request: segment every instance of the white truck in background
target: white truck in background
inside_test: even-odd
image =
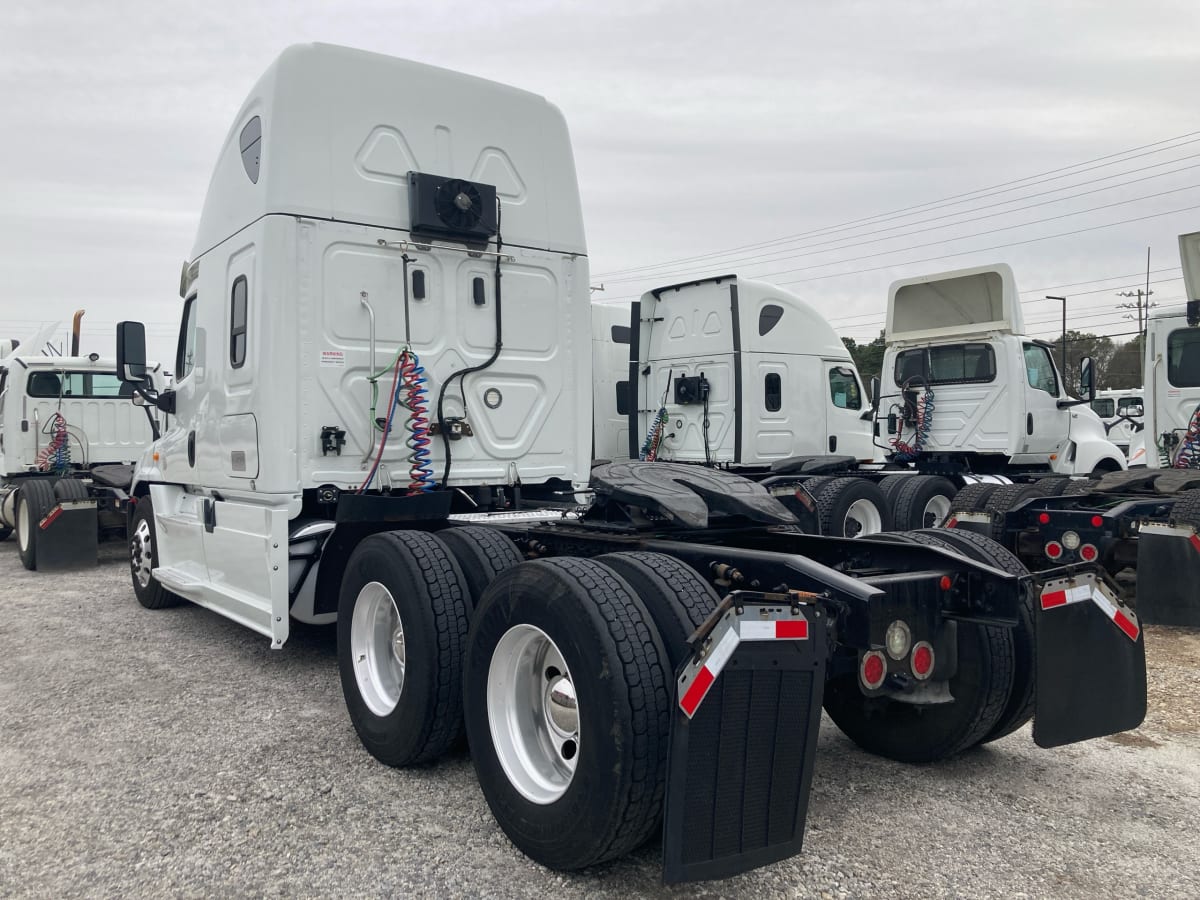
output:
[[[1088,405],[1094,396],[1092,360],[1083,360],[1081,379],[1085,399],[1068,397],[1049,345],[1026,336],[1015,279],[1009,265],[997,264],[899,280],[890,286],[885,351],[875,413],[875,438],[890,463],[906,465],[931,477],[940,477],[962,490],[952,495],[954,509],[999,512],[1040,491],[1061,490],[1071,476],[1095,477],[1126,468],[1126,456],[1107,436],[1099,418]]]
[[[1123,452],[1129,454],[1134,436],[1140,432],[1144,425],[1144,398],[1141,390],[1123,390],[1112,389],[1098,391],[1090,406],[1100,419],[1110,440]]]
[[[134,389],[117,378],[114,359],[79,353],[82,311],[74,319],[69,356],[38,354],[53,326],[28,342],[6,341],[7,354],[0,361],[0,540],[15,532],[20,559],[26,568],[45,571],[96,564],[98,539],[125,536],[125,501],[134,465],[158,431],[160,415],[130,404]],[[160,390],[164,383],[157,365],[149,365],[147,377]]]
[[[1144,427],[1133,437],[1130,447],[1130,467],[1200,469],[1200,330],[1196,329],[1198,312],[1195,303],[1200,297],[1200,233],[1181,235],[1179,239],[1182,264],[1190,302],[1186,309],[1157,309],[1147,320],[1144,360]]]
[[[852,537],[891,529],[891,519],[885,498],[872,482],[857,478],[836,478],[821,473],[846,473],[877,455],[872,442],[870,403],[851,356],[834,329],[809,302],[775,285],[730,274],[665,286],[646,292],[636,303],[594,303],[595,445],[597,458],[657,460],[704,465],[762,479],[803,471],[815,496],[823,533]]]
[[[668,459],[736,470],[759,477],[805,476],[827,534],[851,536],[941,524],[960,488],[969,487],[964,501],[1004,504],[1035,490],[1031,483],[1047,476],[1093,475],[1124,468],[1126,458],[1085,403],[1067,396],[1047,345],[1026,337],[1012,269],[1002,264],[899,280],[890,287],[883,376],[869,403],[849,355],[835,331],[811,305],[771,285],[729,275],[649,291],[633,308],[627,326],[609,305],[594,337],[598,367],[606,371],[596,382],[597,449],[599,457]],[[632,342],[627,364],[609,341],[619,336]]]
[[[130,566],[134,595],[150,610],[188,599],[252,628],[282,648],[292,620],[337,623],[337,661],[349,718],[367,751],[393,767],[433,761],[466,735],[483,794],[499,824],[521,851],[553,869],[576,869],[620,857],[660,833],[666,881],[723,878],[800,852],[822,709],[864,749],[901,761],[932,762],[1034,723],[1034,740],[1051,747],[1137,726],[1145,712],[1144,638],[1111,622],[1108,583],[1085,568],[1042,583],[1009,566],[991,542],[925,534],[852,542],[804,534],[802,519],[760,485],[729,472],[640,460],[591,467],[591,324],[587,253],[570,141],[560,112],[539,96],[443,69],[323,44],[288,48],[250,91],[220,152],[185,275],[176,385],[157,392],[147,378],[141,323],[117,325],[118,374],[170,418],[171,426],[142,457],[131,486]],[[1068,584],[1088,601],[1041,612],[1028,591],[1059,592]]]
[[[597,396],[596,431],[605,436],[602,456],[698,463],[740,471],[765,470],[780,460],[801,455],[836,455],[867,463],[873,455],[867,399],[850,354],[832,327],[809,303],[776,285],[726,274],[653,289],[629,305],[594,304],[607,317],[594,336],[598,369],[625,375]]]

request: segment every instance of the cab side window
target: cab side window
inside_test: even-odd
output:
[[[1059,397],[1059,390],[1055,370],[1049,352],[1046,348],[1036,344],[1024,344],[1024,358],[1029,386],[1033,389],[1043,391],[1054,397]]]
[[[188,376],[195,367],[196,335],[196,308],[197,296],[193,294],[185,302],[183,317],[177,351],[176,364],[176,378],[181,381]]]
[[[860,410],[862,406],[861,390],[853,371],[847,367],[836,367],[830,369],[828,374],[832,402],[835,407],[846,409]]]

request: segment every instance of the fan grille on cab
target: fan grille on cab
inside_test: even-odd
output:
[[[485,244],[497,231],[496,190],[494,186],[460,179],[415,172],[408,172],[410,224],[413,234],[461,240],[469,244]]]

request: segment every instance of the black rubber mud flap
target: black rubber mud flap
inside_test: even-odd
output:
[[[1200,535],[1194,526],[1153,523],[1143,523],[1139,531],[1137,566],[1137,600],[1139,613],[1145,624],[1200,627]]]
[[[36,542],[36,564],[38,572],[59,571],[83,568],[94,568],[98,563],[97,501],[93,499],[59,500],[34,527],[39,531]]]
[[[665,883],[724,878],[795,855],[802,847],[821,711],[826,651],[825,617],[816,606],[798,603],[786,594],[734,595],[726,601],[693,642],[698,652],[676,671],[676,699],[672,717],[663,838]]]
[[[1036,632],[1036,704],[1033,733],[1036,744],[1046,749],[1139,727],[1146,713],[1147,689],[1144,635],[1136,614],[1119,600],[1118,593],[1095,572],[1048,578],[1043,584],[1035,610]]]

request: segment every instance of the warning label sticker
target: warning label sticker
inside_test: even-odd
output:
[[[320,354],[320,365],[324,367],[345,367],[345,355],[343,351],[327,350],[322,350]]]

